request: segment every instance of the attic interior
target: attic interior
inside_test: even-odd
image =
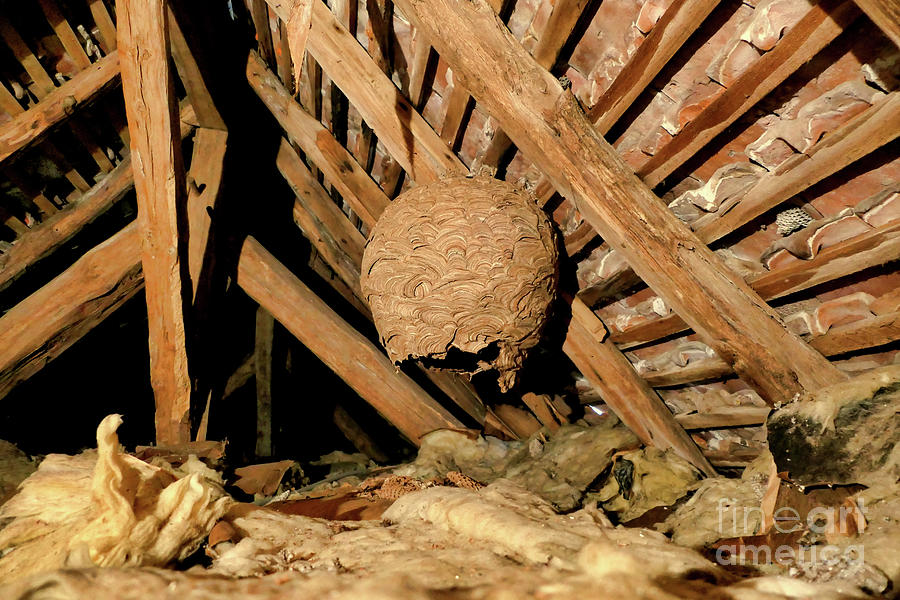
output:
[[[900,5],[889,0],[224,0],[4,0],[0,12],[0,599],[214,598],[721,598],[738,599],[899,597],[900,586]]]

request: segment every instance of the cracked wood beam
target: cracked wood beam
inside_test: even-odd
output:
[[[178,111],[169,59],[166,0],[117,0],[119,24],[118,36],[126,114],[131,134],[131,151],[138,208],[138,222],[142,237],[142,257],[148,313],[151,382],[156,400],[156,434],[158,443],[177,443],[190,441],[190,404],[192,389],[186,346],[185,315],[185,288],[191,288],[186,264],[187,248],[185,234],[186,190],[178,123]]]
[[[374,131],[391,156],[418,182],[426,183],[454,174],[467,173],[464,166],[357,41],[322,2],[313,2],[313,14],[307,49],[352,103],[364,120]],[[267,0],[277,16],[287,23],[293,0]]]
[[[119,232],[87,252],[65,271],[0,317],[0,398],[6,396],[15,386],[33,375],[80,339],[141,289],[140,233],[136,223],[132,223]]]
[[[824,249],[811,259],[791,263],[781,268],[754,276],[748,280],[749,285],[765,300],[772,300],[794,293],[876,266],[900,259],[900,221],[894,221]],[[611,337],[622,349],[645,344],[686,330],[690,327],[676,314],[669,314],[621,332],[614,332]]]
[[[551,177],[551,182],[571,200],[612,247],[621,252],[637,273],[696,330],[703,340],[736,369],[742,378],[770,402],[784,401],[805,390],[815,390],[846,379],[844,375],[818,353],[786,329],[775,312],[660,202],[595,130],[571,95],[520,46],[484,1],[458,3],[447,0],[399,0],[395,3],[414,24],[425,29],[437,51],[448,62],[480,104],[500,122],[526,156]],[[447,34],[454,31],[479,31],[479,35],[462,41]]]
[[[90,101],[95,96],[116,83],[119,75],[119,60],[117,52],[103,58],[48,94],[35,106],[18,114],[10,121],[0,126],[0,161],[4,160],[22,149],[64,120],[80,105]]]
[[[855,0],[856,3],[862,10],[896,46],[900,47],[900,4],[895,0]]]
[[[237,282],[245,292],[270,313],[352,388],[417,446],[425,434],[440,428],[463,428],[462,424],[443,408],[410,378],[396,369],[384,353],[347,323],[253,238],[249,236],[244,243],[238,265]]]

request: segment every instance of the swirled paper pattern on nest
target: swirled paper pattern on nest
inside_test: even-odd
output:
[[[547,217],[529,194],[503,181],[485,177],[455,177],[408,190],[389,205],[373,229],[363,256],[361,285],[369,303],[382,342],[395,364],[410,359],[423,361],[425,365],[472,373],[496,368],[500,387],[504,392],[514,385],[517,372],[528,350],[538,342],[558,285],[557,251],[552,227]]]

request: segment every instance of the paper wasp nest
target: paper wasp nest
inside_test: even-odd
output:
[[[472,374],[491,369],[497,370],[500,389],[505,391],[512,387],[527,351],[538,342],[557,288],[557,248],[549,219],[529,194],[503,181],[485,177],[456,177],[408,190],[389,205],[373,229],[363,256],[361,286],[370,306],[380,338],[394,364],[413,358],[428,366]]]

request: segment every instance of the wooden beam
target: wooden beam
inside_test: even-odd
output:
[[[856,0],[856,3],[866,14],[896,46],[900,46],[900,5],[894,0]]]
[[[256,313],[255,346],[254,357],[256,392],[256,433],[255,456],[260,457],[271,457],[273,453],[272,426],[272,373],[274,329],[275,322],[274,317],[260,305]]]
[[[313,2],[312,26],[307,44],[308,50],[357,109],[362,117],[372,128],[389,153],[415,180],[423,183],[440,179],[449,175],[468,172],[463,165],[349,32],[321,2]],[[292,3],[290,0],[267,0],[282,21],[287,21]]]
[[[187,175],[188,188],[187,203],[188,239],[188,268],[192,286],[193,297],[195,304],[207,295],[215,260],[213,217],[221,191],[228,135],[226,131],[203,127],[196,131],[193,142],[193,149],[190,169]],[[205,310],[205,306],[196,306],[201,310]]]
[[[348,201],[354,212],[371,228],[390,201],[377,184],[350,154],[315,117],[311,115],[298,104],[287,91],[274,73],[266,67],[260,56],[252,51],[248,59],[247,78],[251,86],[285,131],[292,142],[297,143],[310,160],[322,171],[328,181],[334,185],[344,199]]]
[[[666,10],[634,53],[606,91],[589,111],[588,116],[602,135],[606,135],[613,126],[694,32],[721,0],[675,0]]]
[[[425,29],[435,47],[477,99],[499,121],[520,149],[548,175],[558,190],[574,201],[582,214],[664,300],[686,319],[704,340],[770,402],[783,401],[804,390],[815,390],[846,378],[823,357],[785,329],[777,314],[669,211],[602,138],[586,118],[572,95],[562,89],[558,81],[535,61],[502,26],[489,6],[482,1],[457,3],[446,0],[396,0],[406,16]],[[462,41],[447,34],[454,31],[479,31],[479,36]]]
[[[116,25],[113,22],[103,0],[89,0],[89,8],[98,30],[99,36],[98,42],[105,54],[109,54],[116,50],[118,42]]]
[[[442,428],[462,428],[462,424],[451,415],[407,376],[395,368],[387,357],[371,342],[342,319],[253,238],[249,237],[244,243],[238,267],[237,281],[244,291],[270,313],[364,399],[414,443],[418,445],[422,436],[431,431]]]
[[[649,187],[653,188],[773,90],[832,41],[860,15],[852,0],[824,0],[811,8],[800,21],[789,30],[773,49],[754,62],[743,74],[641,167],[637,173]]]
[[[245,0],[255,29],[259,52],[266,65],[271,66],[275,64],[275,55],[273,41],[269,24],[268,9],[265,0]]]
[[[121,231],[87,252],[65,271],[0,317],[0,399],[18,384],[33,375],[68,348],[138,292],[142,286],[140,254],[140,233],[136,224],[132,223]]]
[[[766,174],[748,190],[716,211],[700,218],[692,226],[702,240],[709,244],[732,232],[763,213],[890,142],[900,136],[900,92],[892,92],[879,99],[869,108],[825,136],[805,152],[796,154],[770,173]]]
[[[674,416],[676,420],[687,430],[703,430],[761,425],[765,422],[768,415],[771,411],[770,407],[740,406],[736,407],[729,407],[716,412],[704,413],[694,413]]]
[[[116,83],[119,75],[119,61],[117,52],[105,57],[78,74],[60,87],[55,89],[36,105],[30,109],[20,113],[10,121],[0,126],[0,161],[3,161],[26,146],[72,114],[79,104],[85,103],[98,94]]]
[[[167,12],[170,50],[180,79],[186,91],[187,97],[194,109],[198,123],[201,127],[222,130],[226,129],[225,123],[220,114],[209,90],[205,79],[185,36],[184,31],[190,31],[190,24],[187,19],[187,15],[181,12],[177,15],[170,7]],[[179,23],[179,19],[185,23]]]
[[[177,443],[190,441],[190,416],[191,380],[189,375],[184,316],[185,286],[191,286],[185,273],[187,249],[184,237],[186,202],[185,176],[181,156],[178,111],[169,61],[166,0],[118,0],[119,39],[122,81],[128,123],[131,134],[131,151],[138,208],[138,221],[142,236],[142,261],[145,280],[150,341],[151,380],[157,404],[156,426],[158,443]]]
[[[749,285],[766,300],[772,300],[794,293],[876,266],[900,259],[900,221],[894,221],[824,249],[808,260],[793,262],[783,267],[754,276],[748,280]],[[620,332],[613,332],[611,338],[621,348],[627,348],[648,343],[688,329],[688,325],[676,313],[649,321]]]
[[[126,195],[133,185],[131,159],[127,158],[88,192],[64,209],[55,213],[15,242],[10,250],[0,257],[0,291],[7,287],[38,261],[50,254],[73,237],[85,226],[93,221]]]
[[[57,6],[55,0],[39,0],[39,4],[47,19],[63,46],[66,52],[80,70],[90,68],[91,62],[74,31]]]
[[[646,444],[665,449],[670,448],[677,454],[708,475],[713,475],[715,471],[685,431],[674,419],[671,413],[656,393],[635,371],[628,359],[608,340],[593,344],[593,334],[583,328],[579,321],[572,319],[563,349],[579,370],[601,394],[604,400],[624,423]],[[604,365],[601,370],[596,365]]]

